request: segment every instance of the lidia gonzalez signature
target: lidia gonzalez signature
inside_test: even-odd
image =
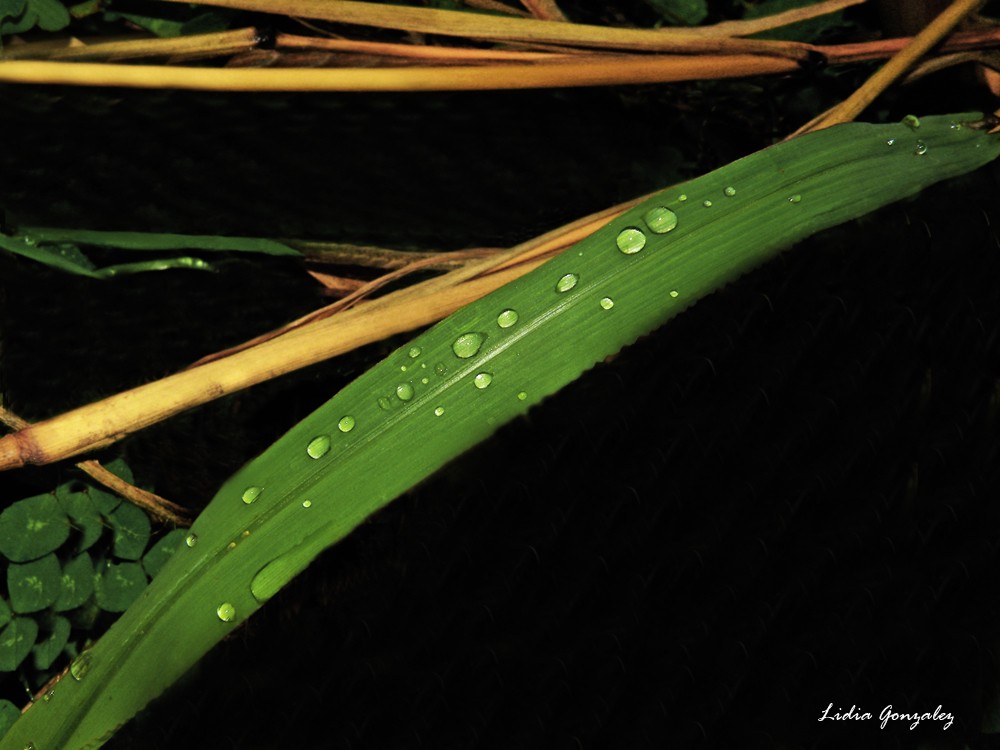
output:
[[[879,725],[881,729],[885,729],[893,722],[908,722],[908,730],[914,730],[923,722],[938,721],[943,723],[942,730],[946,730],[952,725],[954,718],[952,713],[943,711],[942,705],[938,705],[932,712],[915,712],[896,710],[891,704],[887,704],[878,714]],[[840,709],[834,710],[831,702],[820,714],[818,721],[872,721],[875,717],[871,712],[859,710],[854,704],[847,712]]]

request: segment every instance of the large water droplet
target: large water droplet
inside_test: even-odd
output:
[[[666,233],[672,230],[677,226],[678,218],[676,214],[671,210],[665,207],[660,206],[652,209],[644,214],[643,219],[651,231],[658,234]]]
[[[444,376],[447,372],[447,368],[444,364],[439,362],[434,367],[435,373],[439,376]]]
[[[578,275],[571,273],[569,273],[562,276],[557,282],[555,287],[556,291],[563,293],[567,292],[575,287],[579,279]]]
[[[517,312],[511,309],[506,309],[500,313],[497,318],[497,323],[500,327],[505,329],[510,327],[517,323],[518,319],[518,315]]]
[[[525,391],[522,391],[517,394],[517,398],[522,401],[526,400],[528,395]]]
[[[482,334],[477,332],[470,332],[459,336],[454,342],[452,346],[453,351],[456,356],[463,359],[472,357],[478,353],[486,337]]]
[[[89,671],[91,667],[92,659],[89,652],[84,651],[73,660],[70,666],[70,674],[78,681],[82,681]]]
[[[338,421],[338,429],[344,433],[350,432],[355,427],[355,418],[349,415],[345,415]]]
[[[486,388],[491,384],[493,377],[490,373],[480,372],[474,378],[475,387],[481,390]]]
[[[679,297],[679,292],[676,290],[671,290],[669,293],[670,297],[675,298]]]
[[[408,352],[408,356],[414,359],[420,356],[421,352],[421,348],[417,346],[412,346]]]
[[[735,196],[736,192],[736,188],[732,186],[728,186],[723,190],[725,197],[731,197]]]
[[[680,201],[687,201],[688,197],[686,194],[681,194],[678,199]]]
[[[434,409],[434,415],[439,417],[443,415],[445,412],[444,408],[440,406],[439,406]]]
[[[252,504],[259,496],[264,488],[258,486],[251,486],[246,488],[242,495],[242,501],[246,504]]]
[[[610,310],[614,305],[613,300],[609,297],[605,297],[600,300],[600,306],[605,310]]]
[[[791,203],[796,204],[801,202],[802,198],[800,194],[794,194],[787,199]]]
[[[917,140],[913,154],[918,155],[923,155],[927,153],[928,148],[926,144],[922,141]]]
[[[635,254],[642,250],[646,243],[646,238],[642,231],[632,226],[621,231],[616,238],[616,243],[620,251],[625,254]]]
[[[331,447],[331,440],[329,435],[320,435],[311,440],[307,446],[307,454],[314,459],[319,459],[328,453]]]
[[[224,602],[218,606],[216,612],[219,619],[224,622],[231,622],[235,616],[235,608],[230,602]]]
[[[312,505],[312,501],[307,499],[302,502],[302,507],[307,509],[311,507]]]
[[[911,114],[906,116],[902,119],[902,123],[908,127],[913,130],[917,130],[921,125],[920,119],[916,116]]]
[[[188,534],[185,540],[186,545],[190,548],[195,547],[198,541],[198,535],[192,532]]]
[[[388,397],[383,396],[379,397],[377,401],[378,405],[382,410],[387,411],[391,408],[391,403]]]
[[[396,387],[396,394],[399,399],[403,401],[408,401],[412,399],[414,395],[414,390],[411,384],[407,383],[403,383]]]

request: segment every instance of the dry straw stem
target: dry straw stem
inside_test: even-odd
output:
[[[522,5],[536,18],[543,20],[564,22],[569,20],[558,6],[554,0],[521,0]]]
[[[134,486],[105,468],[96,459],[76,463],[78,468],[98,483],[162,521],[185,527],[190,525],[190,511],[182,506],[175,504],[156,494]],[[28,422],[0,404],[0,422],[15,430],[21,430],[31,426]]]
[[[956,0],[911,40],[909,44],[893,57],[846,100],[813,119],[794,133],[791,137],[852,121],[889,86],[917,64],[919,60],[938,44],[966,18],[981,7],[985,0]]]
[[[136,39],[86,44],[80,42],[55,49],[44,43],[30,43],[7,48],[0,56],[0,60],[17,60],[35,58],[54,60],[123,60],[147,57],[170,57],[174,59],[191,59],[229,55],[252,49],[260,42],[257,29],[245,28],[225,32],[159,39]]]

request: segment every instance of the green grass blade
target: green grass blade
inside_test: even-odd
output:
[[[658,195],[528,275],[450,316],[353,382],[229,480],[195,523],[186,542],[99,643],[81,657],[57,687],[52,700],[35,704],[0,742],[0,750],[95,747],[164,689],[324,549],[347,534],[373,512],[526,409],[703,296],[802,237],[913,194],[934,182],[975,169],[1000,155],[1000,141],[971,125],[977,115],[926,118],[921,124],[844,125],[768,149]]]
[[[21,234],[36,244],[51,243],[56,244],[65,243],[134,251],[223,251],[259,253],[273,255],[299,255],[298,251],[282,243],[273,240],[260,238],[223,236],[88,230],[41,227],[23,227]]]

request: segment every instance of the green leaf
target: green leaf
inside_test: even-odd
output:
[[[103,490],[91,487],[86,490],[87,493],[94,505],[101,514],[106,517],[110,516],[123,502],[122,498],[116,495]]]
[[[669,23],[673,25],[682,25],[693,26],[698,24],[706,18],[708,14],[707,0],[644,0],[645,3],[658,13]]]
[[[81,551],[88,549],[99,539],[105,526],[102,517],[89,492],[70,491],[71,484],[65,484],[57,488],[55,495],[63,510],[71,518],[71,523],[81,534],[77,549]]]
[[[843,11],[837,11],[828,14],[756,34],[753,38],[763,38],[776,40],[812,42],[831,29],[844,24]],[[748,7],[743,17],[748,20],[764,17],[813,4],[816,0],[766,0]]]
[[[187,535],[186,531],[182,529],[174,529],[160,539],[156,543],[142,558],[142,566],[149,577],[153,578],[176,551],[184,545],[184,541]]]
[[[62,652],[68,641],[71,630],[70,621],[64,617],[55,616],[51,618],[49,635],[45,640],[37,642],[32,649],[34,665],[37,670],[48,670]]]
[[[23,13],[26,6],[26,0],[0,0],[0,21],[9,17],[16,17]]]
[[[44,609],[55,602],[61,590],[61,571],[55,553],[34,561],[21,564],[10,564],[7,571],[7,581],[12,610],[18,613],[30,613]]]
[[[142,592],[147,584],[147,577],[141,565],[135,561],[115,564],[108,564],[97,577],[96,586],[96,600],[101,609],[111,612],[123,612]]]
[[[109,517],[109,521],[114,532],[114,541],[113,554],[119,558],[129,560],[139,560],[148,542],[151,530],[151,525],[147,514],[137,507],[129,503],[122,503]]]
[[[189,235],[161,233],[120,232],[34,227],[23,227],[23,235],[38,244],[46,243],[53,244],[67,243],[133,251],[190,251],[245,252],[281,256],[299,256],[299,252],[284,244],[270,239],[206,235]]]
[[[54,496],[49,494],[27,498],[16,502],[0,513],[0,552],[11,561],[18,562],[31,561],[57,549],[67,538],[70,531],[69,520]]]
[[[0,626],[7,624],[11,620],[12,614],[11,610],[6,600],[0,598]]]
[[[26,237],[10,237],[0,234],[0,249],[22,256],[60,270],[92,278],[100,278],[94,270],[94,265],[79,249],[72,245],[64,243],[53,245],[40,245]],[[20,33],[28,29],[9,30],[2,27],[3,34]]]
[[[0,699],[0,739],[5,734],[19,717],[21,712],[14,704],[9,701],[4,699]]]
[[[85,553],[68,560],[63,566],[60,578],[60,591],[52,609],[56,611],[64,611],[76,609],[89,599],[93,593],[95,584],[94,566],[89,555]]]
[[[13,620],[0,631],[0,670],[9,672],[15,670],[27,656],[30,652],[36,640],[38,632],[38,627],[34,619],[19,617]]]
[[[126,482],[134,485],[135,481],[133,473],[131,469],[123,459],[119,457],[109,462],[103,464],[104,468],[117,476]]]
[[[37,14],[38,19],[37,23],[40,28],[46,31],[57,31],[62,29],[69,25],[70,19],[69,13],[65,6],[58,0],[28,0]]]

